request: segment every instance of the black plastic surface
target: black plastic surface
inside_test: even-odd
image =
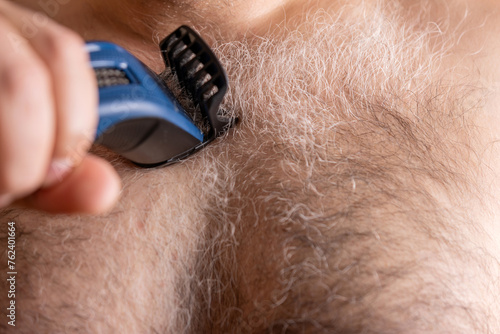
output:
[[[178,160],[178,156],[183,156],[188,153],[201,144],[199,140],[172,124],[162,119],[147,118],[127,120],[117,124],[109,130],[109,132],[97,139],[95,142],[111,149],[117,153],[139,165],[146,166],[154,166]]]
[[[203,116],[207,118],[212,128],[210,136],[215,137],[228,130],[233,125],[234,120],[220,116],[219,106],[228,88],[228,83],[227,76],[221,64],[208,46],[199,35],[190,28],[186,26],[181,26],[161,42],[160,46],[166,66],[170,67],[177,76],[181,85],[186,89],[193,99],[195,104],[199,106]]]

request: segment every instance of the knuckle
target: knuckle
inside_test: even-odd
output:
[[[82,62],[86,60],[86,54],[84,51],[84,41],[79,35],[66,28],[54,25],[52,26],[44,32],[43,41],[44,45],[51,60],[52,61],[57,64],[72,64],[76,62]]]
[[[25,96],[41,90],[48,87],[50,83],[50,79],[48,71],[42,63],[29,59],[20,59],[18,58],[2,70],[0,83],[2,91],[2,95],[12,98],[20,96]]]

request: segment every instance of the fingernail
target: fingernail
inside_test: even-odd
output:
[[[41,188],[48,188],[62,181],[67,174],[73,169],[73,165],[70,159],[54,159],[51,164],[44,182]]]
[[[0,208],[6,207],[7,205],[11,204],[11,203],[13,199],[10,195],[0,195]]]

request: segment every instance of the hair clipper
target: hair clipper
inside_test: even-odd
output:
[[[88,42],[86,46],[97,78],[99,89],[99,121],[95,142],[108,148],[142,167],[151,167],[176,162],[199,150],[234,124],[233,119],[223,117],[219,111],[220,104],[227,90],[227,75],[218,60],[204,41],[190,27],[182,26],[160,42],[160,47],[165,64],[172,70],[209,127],[208,131],[203,131],[195,125],[192,119],[160,78],[135,57],[119,46],[108,42]]]

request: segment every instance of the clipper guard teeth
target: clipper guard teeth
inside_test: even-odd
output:
[[[177,77],[182,87],[189,93],[195,104],[199,106],[203,117],[207,118],[211,128],[211,137],[215,137],[226,131],[230,127],[234,124],[236,120],[222,116],[219,107],[226,92],[228,87],[228,82],[226,73],[216,57],[208,46],[197,33],[187,26],[181,26],[163,40],[160,44],[163,58],[165,63]]]

